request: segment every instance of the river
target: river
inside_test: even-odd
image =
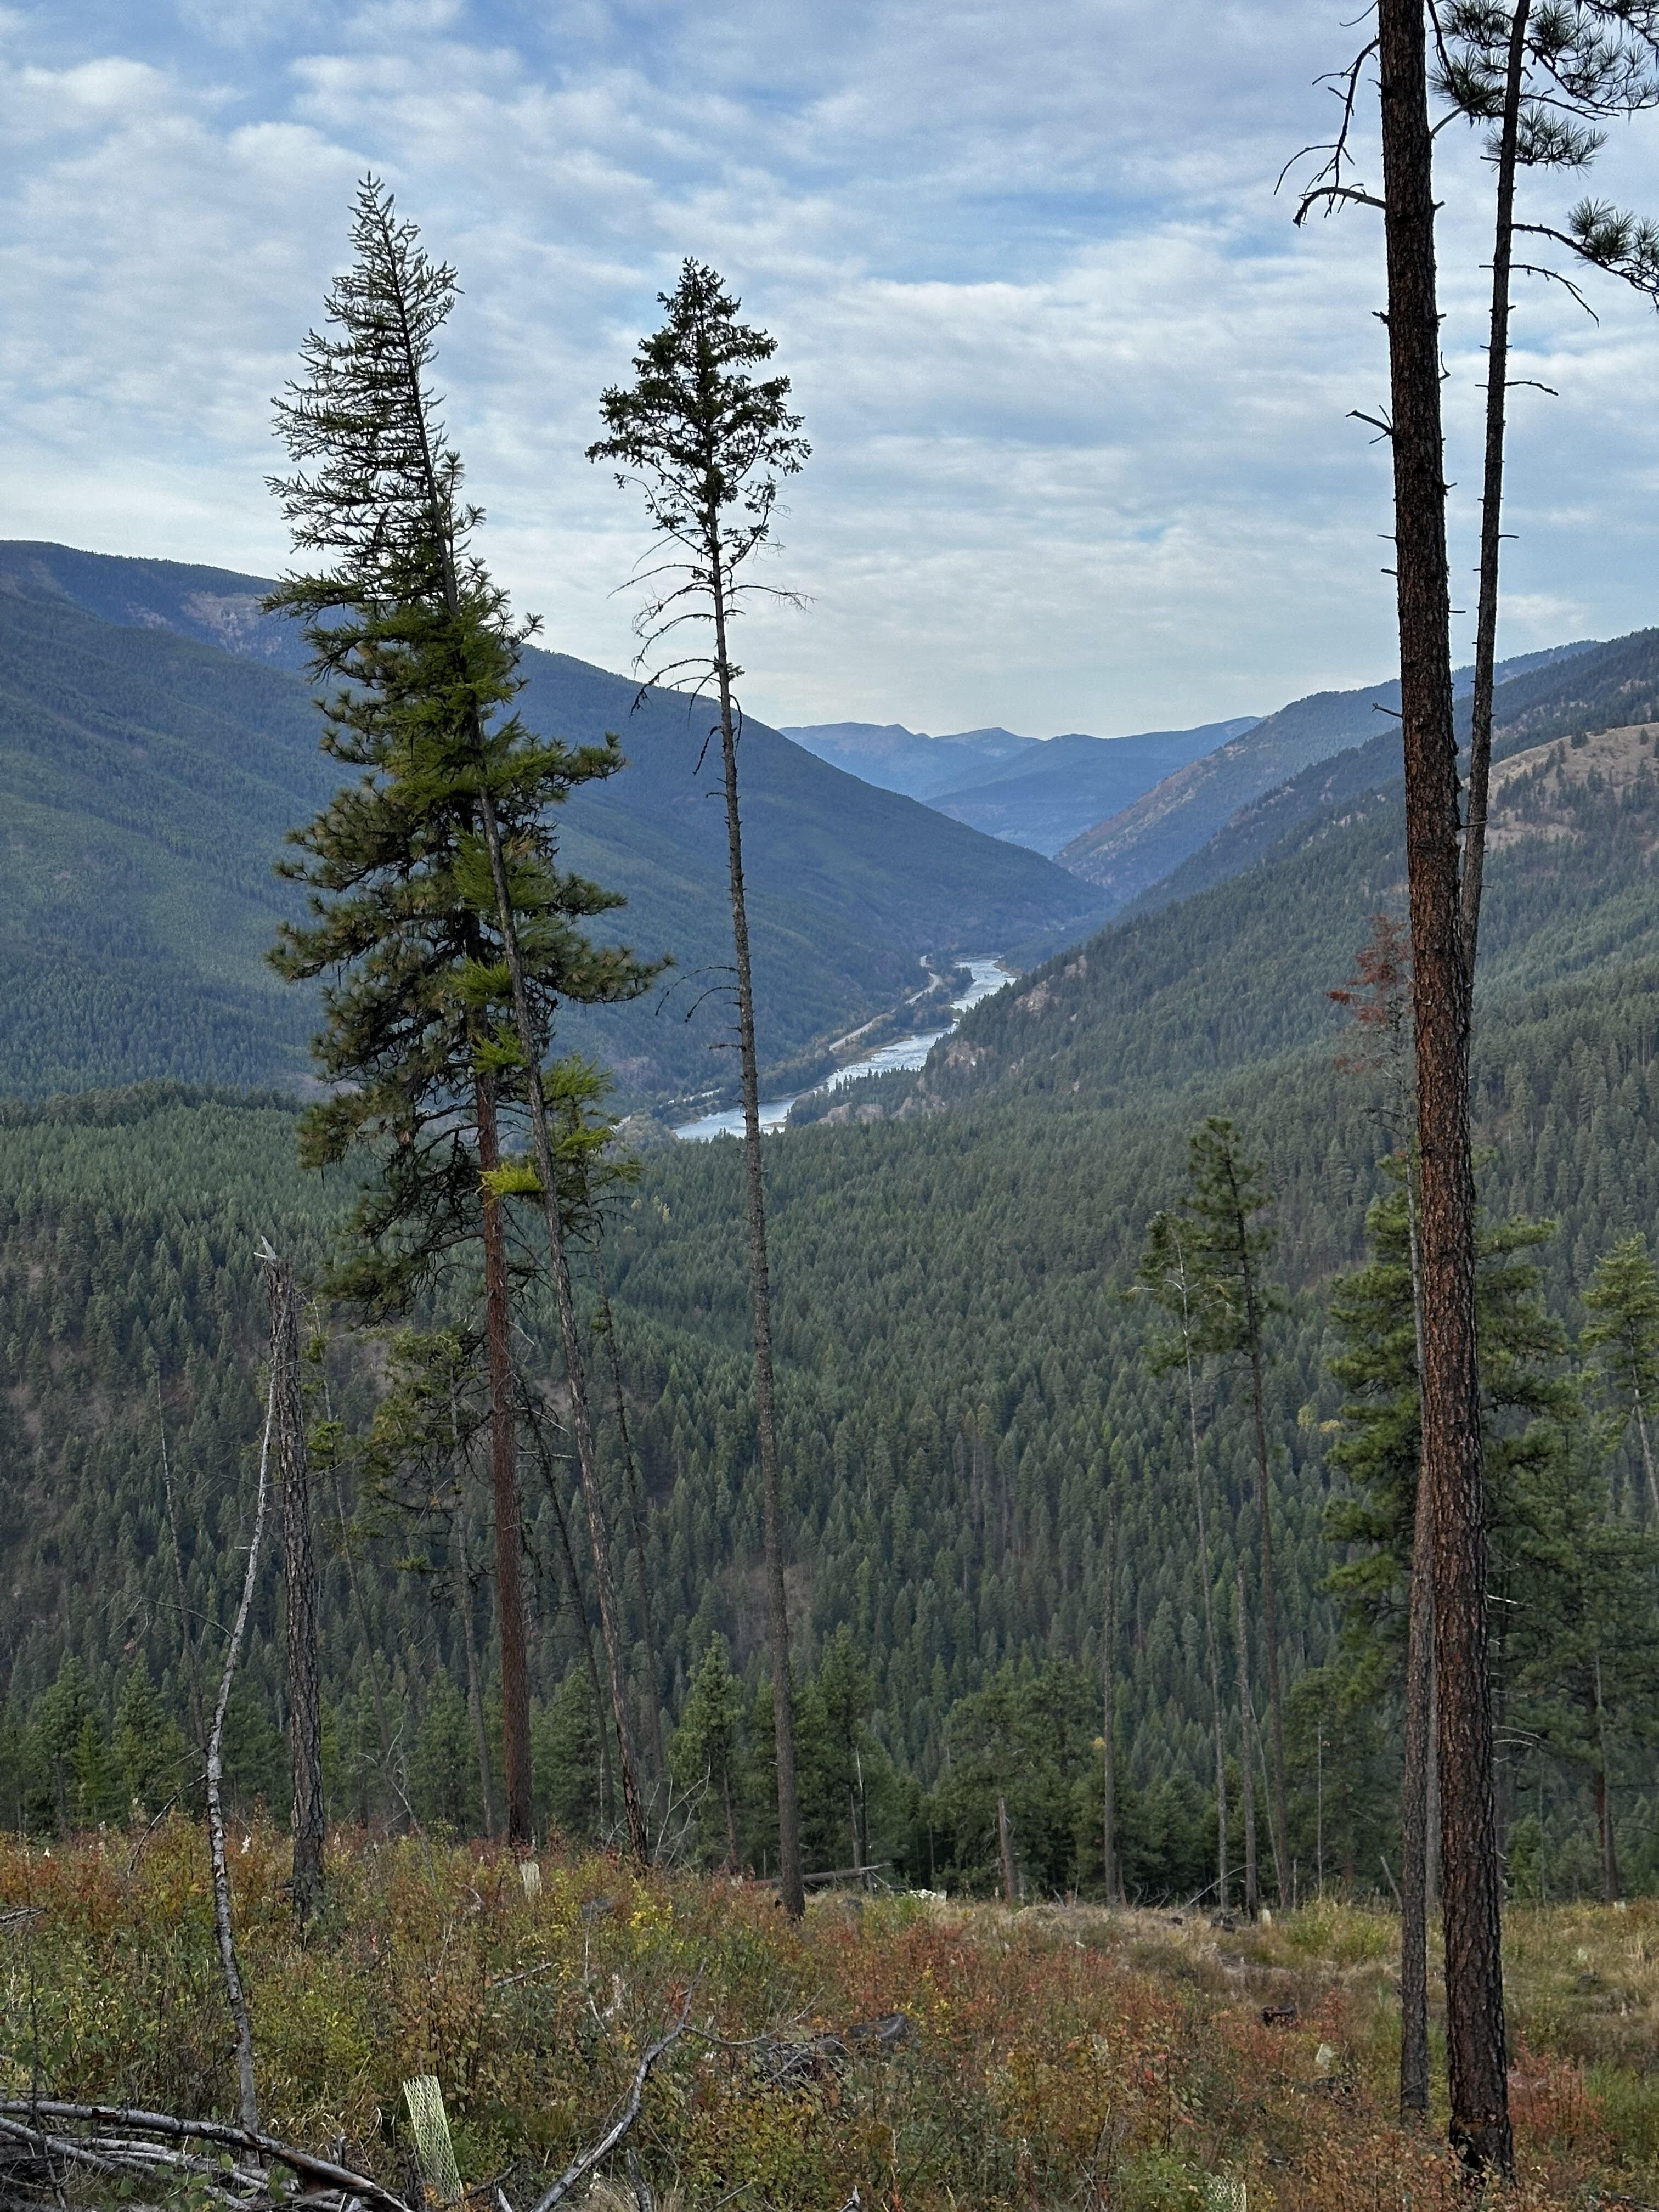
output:
[[[814,1089],[834,1091],[863,1077],[921,1067],[933,1047],[955,1026],[954,1021],[947,1026],[892,1041],[863,1059],[838,1070]],[[951,1002],[953,1014],[959,1016],[1014,979],[997,957],[977,957],[961,960],[956,964],[967,967],[972,978],[965,993]],[[683,1140],[701,1141],[723,1135],[742,1135],[744,1119],[741,1106],[707,1115],[675,1128],[673,1134]],[[760,1120],[763,1131],[772,1132],[783,1126],[798,1094],[761,1102]]]

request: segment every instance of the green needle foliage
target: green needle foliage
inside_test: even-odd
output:
[[[1273,1225],[1263,1218],[1273,1200],[1262,1163],[1252,1157],[1231,1121],[1212,1115],[1189,1139],[1187,1188],[1181,1217],[1188,1227],[1194,1350],[1242,1360],[1248,1370],[1256,1459],[1256,1509],[1261,1559],[1259,1600],[1267,1662],[1272,1762],[1271,1826],[1274,1861],[1281,1902],[1290,1896],[1290,1853],[1265,1376],[1267,1322],[1283,1303],[1261,1273],[1273,1241]]]
[[[289,575],[266,605],[299,616],[320,680],[326,750],[358,774],[293,841],[305,855],[288,870],[311,890],[312,921],[284,926],[273,958],[290,980],[329,978],[316,1058],[331,1091],[301,1125],[302,1157],[321,1167],[367,1146],[379,1168],[355,1211],[355,1248],[333,1284],[379,1315],[400,1309],[483,1245],[510,1838],[530,1840],[532,1802],[504,1202],[534,1182],[501,1153],[502,1106],[542,1107],[537,1075],[562,999],[596,1005],[637,994],[651,974],[623,947],[595,947],[582,926],[623,902],[559,866],[555,812],[573,790],[623,765],[617,743],[575,749],[531,735],[514,709],[521,649],[535,625],[517,623],[471,544],[482,514],[462,500],[462,463],[447,440],[427,379],[457,290],[453,270],[432,262],[373,178],[360,187],[352,232],[355,263],[330,291],[327,332],[307,338],[303,374],[276,408],[297,473],[273,482],[299,552],[326,556],[323,569]]]
[[[1591,1317],[1579,1338],[1583,1351],[1599,1353],[1602,1376],[1621,1413],[1619,1426],[1620,1439],[1633,1417],[1636,1425],[1649,1498],[1656,1524],[1659,1524],[1659,1490],[1650,1440],[1649,1414],[1659,1382],[1659,1280],[1643,1236],[1622,1239],[1600,1259],[1583,1300]]]
[[[1350,1494],[1334,1499],[1327,1516],[1328,1538],[1353,1549],[1332,1574],[1330,1586],[1344,1602],[1347,1656],[1367,1693],[1378,1694],[1403,1664],[1419,1455],[1419,1395],[1407,1202],[1401,1167],[1390,1162],[1394,1187],[1371,1203],[1365,1221],[1371,1260],[1334,1285],[1328,1310],[1340,1348],[1329,1360],[1330,1371],[1348,1390],[1329,1462],[1349,1481]],[[1555,1235],[1554,1223],[1517,1218],[1480,1229],[1478,1252],[1477,1290],[1486,1475],[1494,1522],[1513,1524],[1528,1479],[1559,1450],[1580,1406],[1576,1384],[1561,1372],[1565,1333],[1544,1304],[1534,1252]]]
[[[323,682],[324,749],[356,775],[292,841],[303,856],[283,867],[311,890],[312,921],[283,927],[272,961],[289,979],[325,978],[325,1025],[313,1049],[331,1095],[306,1115],[301,1142],[308,1165],[334,1164],[356,1146],[371,1146],[380,1172],[356,1209],[354,1249],[336,1285],[380,1310],[398,1310],[477,1229],[477,1098],[481,1078],[509,1102],[520,1061],[480,817],[480,791],[487,783],[500,819],[526,980],[544,1039],[561,999],[593,1005],[636,994],[650,975],[623,947],[594,945],[582,927],[623,902],[559,866],[555,811],[574,790],[624,765],[617,744],[575,748],[530,734],[514,712],[520,651],[535,625],[516,623],[469,543],[483,516],[461,499],[461,459],[445,442],[424,379],[456,294],[453,270],[430,262],[382,186],[362,186],[351,235],[356,263],[329,295],[330,335],[312,334],[304,349],[306,376],[277,406],[278,420],[299,471],[274,483],[299,550],[331,556],[326,569],[289,576],[268,604],[298,615]]]
[[[607,389],[599,403],[609,435],[589,448],[589,458],[615,464],[619,487],[639,487],[665,558],[648,575],[652,592],[637,620],[645,653],[687,623],[707,632],[707,651],[672,659],[659,674],[696,674],[697,692],[711,685],[716,695],[726,823],[738,1051],[744,1119],[745,1195],[754,1352],[753,1380],[771,1662],[782,1903],[794,1918],[805,1912],[799,1828],[772,1334],[772,1309],[761,1146],[757,1051],[738,771],[741,717],[731,631],[755,585],[743,573],[767,542],[781,479],[799,471],[811,451],[789,404],[788,378],[752,374],[774,357],[777,342],[762,329],[737,321],[738,305],[712,268],[687,260],[674,295],[660,296],[668,320],[637,349],[633,386]]]

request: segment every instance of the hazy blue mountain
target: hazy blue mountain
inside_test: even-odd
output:
[[[1041,741],[995,727],[935,737],[896,725],[846,723],[788,728],[785,733],[815,754],[881,787],[903,792],[978,830],[1052,856],[1080,832],[1129,804],[1170,773],[1252,727],[1255,717],[1242,717],[1193,729],[1146,732],[1109,739],[1076,732]]]
[[[270,874],[287,830],[312,814],[339,775],[318,750],[319,721],[306,681],[281,665],[292,653],[257,614],[262,580],[228,572],[9,544],[0,548],[0,797],[9,861],[0,884],[0,1093],[39,1095],[155,1077],[246,1083],[300,1080],[315,1003],[270,975],[262,955],[295,895]],[[1089,889],[1051,864],[841,772],[752,721],[742,740],[759,1030],[775,1069],[890,1007],[921,981],[921,955],[995,951],[1088,911]],[[673,693],[649,691],[568,657],[529,652],[525,712],[537,727],[582,742],[618,732],[631,764],[607,787],[580,794],[562,821],[568,863],[629,895],[621,932],[649,954],[672,953],[678,963],[669,994],[568,1024],[566,1036],[609,1058],[632,1096],[660,1098],[729,1083],[728,942],[724,830],[714,766],[702,756],[708,711]]]
[[[875,786],[928,802],[951,787],[983,778],[1000,764],[1024,761],[1043,743],[995,727],[936,737],[897,725],[843,722],[815,726],[785,726],[781,732],[808,751]]]
[[[1218,749],[1176,770],[1126,807],[1072,840],[1056,854],[1062,864],[1095,884],[1114,907],[1124,908],[1166,877],[1215,836],[1240,808],[1322,761],[1367,743],[1399,709],[1399,683],[1393,681],[1349,691],[1321,693],[1295,701]],[[1499,680],[1523,674],[1586,649],[1581,642],[1514,658],[1499,665]],[[1459,672],[1459,692],[1467,692],[1471,672]]]
[[[1087,826],[1126,806],[1175,770],[1208,754],[1255,726],[1256,718],[1245,716],[1182,731],[1161,732],[1106,739],[1078,732],[1045,741],[1039,752],[1005,764],[991,778],[938,794],[930,803],[953,818],[1052,857]]]

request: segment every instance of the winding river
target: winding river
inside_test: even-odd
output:
[[[894,1040],[859,1060],[840,1069],[815,1088],[834,1091],[863,1077],[921,1067],[933,1047],[955,1026],[954,1021],[945,1027]],[[951,1002],[953,1015],[959,1016],[1014,978],[996,957],[963,958],[957,964],[969,968],[971,981],[965,993]],[[677,1139],[700,1142],[723,1135],[741,1135],[744,1127],[741,1106],[703,1115],[673,1130]],[[760,1120],[763,1131],[775,1131],[783,1126],[798,1094],[761,1102]]]

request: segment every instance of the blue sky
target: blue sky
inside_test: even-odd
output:
[[[441,376],[497,573],[560,649],[626,666],[641,517],[583,456],[601,386],[617,379],[684,254],[712,260],[777,337],[816,450],[791,495],[769,580],[807,594],[806,607],[757,614],[743,639],[749,709],[771,720],[895,720],[937,732],[995,722],[1034,733],[1165,726],[1270,708],[1310,688],[1376,679],[1392,660],[1386,462],[1348,412],[1382,400],[1381,235],[1363,212],[1297,233],[1273,181],[1287,156],[1324,129],[1330,98],[1314,83],[1356,40],[1336,0],[1025,0],[1019,7],[938,0],[333,0],[0,6],[0,262],[8,306],[0,345],[7,434],[0,533],[275,570],[287,548],[263,477],[277,463],[268,408],[342,254],[353,183],[372,166],[462,276]],[[1516,394],[1504,650],[1659,620],[1659,317],[1601,284],[1595,326],[1553,287],[1519,292],[1517,374],[1557,388]],[[1456,561],[1473,562],[1480,401],[1484,179],[1474,149],[1453,131],[1444,140],[1443,286]],[[1595,173],[1597,190],[1650,207],[1659,118],[1617,131]],[[1570,195],[1543,183],[1533,207],[1554,213]]]

